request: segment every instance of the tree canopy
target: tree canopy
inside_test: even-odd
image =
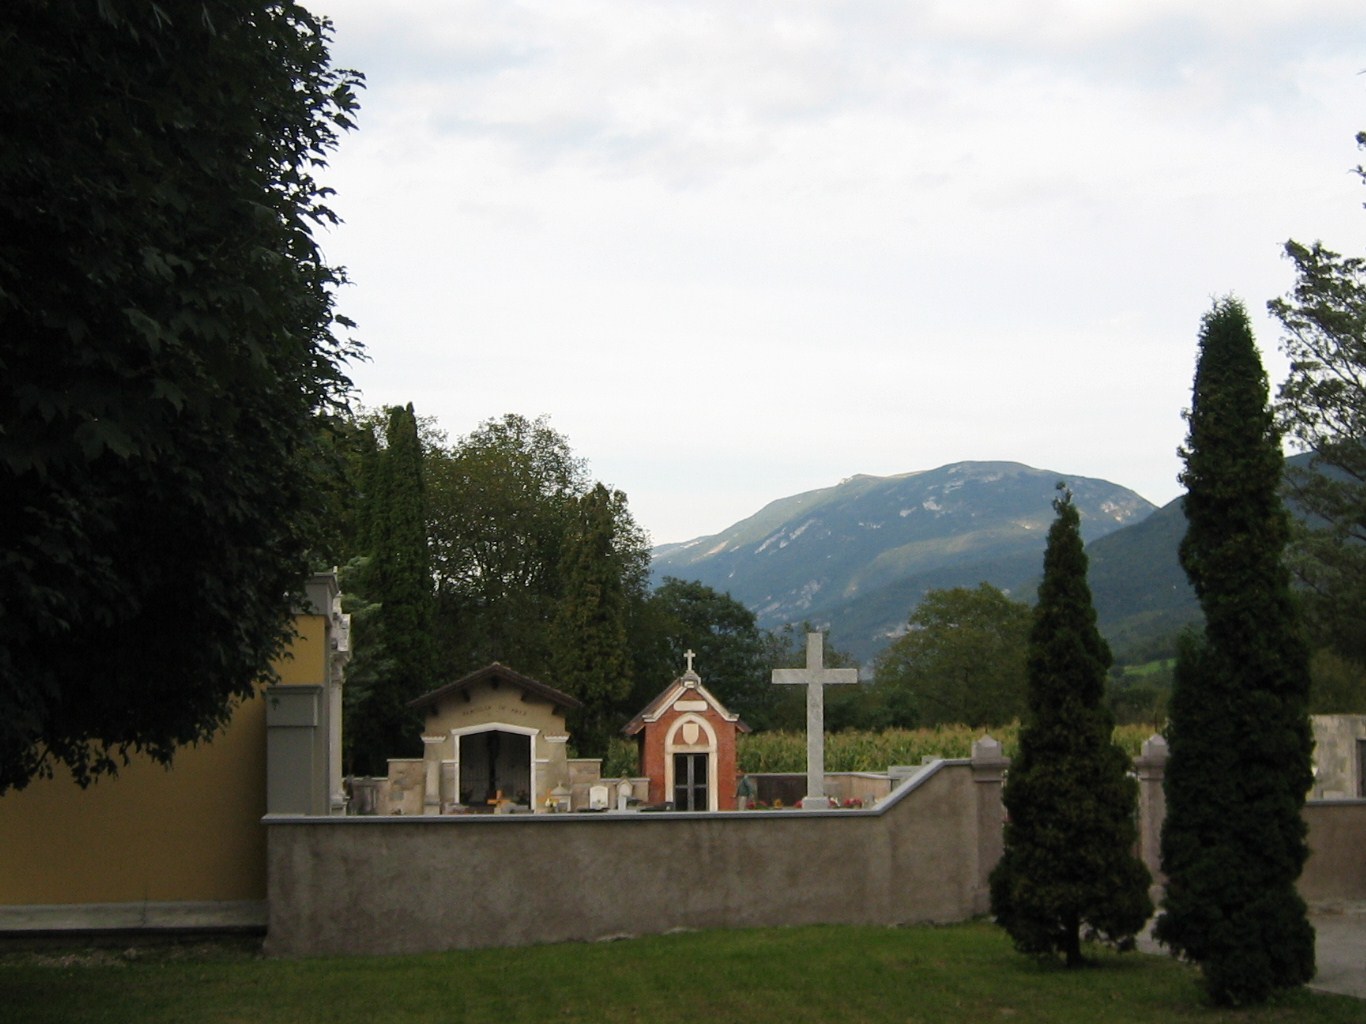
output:
[[[534,677],[547,673],[554,662],[546,626],[553,619],[561,588],[560,575],[565,539],[573,525],[578,501],[591,487],[584,461],[574,455],[567,439],[541,418],[532,421],[514,413],[486,421],[450,446],[431,450],[426,468],[434,571],[437,589],[439,645],[445,662],[470,670],[499,659]]]
[[[758,627],[755,614],[731,596],[696,581],[665,577],[648,599],[645,611],[646,628],[637,637],[645,662],[634,696],[637,711],[683,671],[685,651],[694,650],[696,669],[710,691],[754,728],[768,728],[779,695],[771,684],[770,636]]]
[[[1282,349],[1290,360],[1289,372],[1278,393],[1277,413],[1280,425],[1291,441],[1312,455],[1308,468],[1287,473],[1295,500],[1309,518],[1309,526],[1296,537],[1291,550],[1293,570],[1304,589],[1305,606],[1316,644],[1366,667],[1366,258],[1339,255],[1317,242],[1309,246],[1289,240],[1284,251],[1295,267],[1296,283],[1290,294],[1267,304],[1283,328]],[[1366,147],[1365,131],[1357,136],[1358,146]],[[1366,178],[1366,170],[1358,166],[1356,173]]]
[[[358,349],[338,333],[332,295],[345,276],[321,257],[313,229],[336,220],[314,173],[352,122],[360,76],[329,65],[329,23],[287,0],[48,3],[18,0],[0,10],[0,325],[0,486],[8,497],[0,506],[0,792],[64,762],[83,783],[135,750],[167,762],[178,745],[206,738],[225,720],[233,701],[250,695],[288,639],[291,596],[300,592],[322,531],[315,499],[332,469],[319,420],[339,408],[349,387],[343,365]]]
[[[1207,990],[1217,1003],[1238,1004],[1264,1001],[1275,989],[1302,985],[1314,974],[1314,934],[1295,884],[1308,854],[1301,808],[1312,781],[1308,657],[1282,557],[1291,529],[1281,498],[1282,452],[1268,402],[1267,382],[1245,310],[1235,299],[1222,299],[1203,319],[1183,456],[1187,530],[1179,555],[1204,611],[1204,633],[1187,635],[1178,654],[1168,727],[1167,810],[1161,849],[1168,890],[1156,937],[1200,965]]]
[[[930,590],[908,618],[909,630],[886,648],[875,662],[876,687],[891,716],[888,724],[905,728],[960,722],[980,726],[1003,724],[1023,715],[1027,691],[1025,657],[1031,614],[1030,606],[1009,599],[1001,590],[985,582],[974,588],[962,587]]]

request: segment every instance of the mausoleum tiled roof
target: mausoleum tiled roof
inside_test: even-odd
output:
[[[408,706],[417,709],[432,705],[447,697],[487,682],[506,683],[565,709],[575,709],[582,706],[579,700],[555,688],[510,669],[497,661],[455,681],[444,685],[411,701]]]

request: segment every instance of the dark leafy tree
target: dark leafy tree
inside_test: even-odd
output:
[[[614,732],[630,717],[624,705],[631,692],[631,658],[626,625],[631,594],[627,587],[643,585],[643,575],[633,576],[624,570],[623,560],[631,555],[631,545],[623,545],[617,531],[618,511],[625,506],[625,496],[598,484],[578,501],[575,517],[565,541],[562,593],[551,631],[555,644],[554,685],[583,702],[572,723],[575,746],[580,755],[603,755]]]
[[[64,763],[83,784],[137,750],[166,763],[179,745],[211,737],[236,701],[250,696],[288,640],[290,607],[324,531],[315,497],[331,470],[319,433],[320,418],[339,409],[349,386],[342,367],[355,348],[334,334],[333,292],[344,274],[323,260],[313,230],[335,220],[314,173],[352,120],[358,76],[329,66],[329,23],[288,0],[63,3],[16,0],[0,9],[0,314],[0,678],[0,792]]]
[[[909,630],[885,649],[875,663],[876,689],[891,713],[888,725],[910,728],[956,722],[980,726],[1004,724],[1023,715],[1026,703],[1026,650],[1031,618],[1030,606],[1012,600],[995,587],[984,582],[977,587],[930,590],[909,617]]]
[[[1204,634],[1188,634],[1178,653],[1168,735],[1171,754],[1166,776],[1167,814],[1162,843],[1168,895],[1155,933],[1162,942],[1200,964],[1208,995],[1220,1005],[1262,1002],[1275,990],[1301,985],[1314,974],[1314,933],[1294,884],[1308,855],[1301,809],[1311,782],[1312,739],[1307,718],[1308,650],[1301,633],[1282,555],[1289,536],[1289,520],[1281,500],[1282,458],[1280,440],[1267,403],[1267,382],[1244,308],[1234,299],[1222,299],[1203,319],[1184,456],[1186,533],[1179,554],[1205,614]]]
[[[1284,248],[1297,273],[1292,293],[1267,305],[1284,329],[1282,348],[1290,360],[1289,374],[1279,390],[1277,412],[1280,426],[1293,442],[1312,455],[1308,467],[1287,471],[1294,500],[1309,520],[1289,549],[1291,569],[1304,588],[1303,605],[1315,644],[1366,667],[1366,258],[1341,256],[1316,243],[1309,247],[1290,240]],[[1358,134],[1358,145],[1366,148],[1366,133]],[[1366,170],[1358,166],[1356,174],[1366,177]]]
[[[1112,742],[1114,720],[1102,701],[1111,654],[1097,629],[1077,511],[1068,492],[1053,504],[1058,514],[1048,534],[1044,570],[1028,644],[1028,710],[1021,730],[1019,753],[1010,769],[1003,799],[1008,813],[1004,852],[990,879],[992,912],[1020,951],[1038,954],[1062,953],[1069,968],[1083,964],[1082,938],[1094,937],[1128,950],[1151,913],[1149,872],[1135,854],[1137,791],[1125,753]]]
[[[359,542],[365,554],[349,569],[345,582],[357,600],[353,621],[357,650],[348,686],[345,735],[351,772],[382,775],[387,758],[416,755],[421,723],[406,704],[435,686],[433,628],[434,599],[423,477],[423,455],[413,405],[387,409],[383,446],[376,447],[363,460],[364,497]]]
[[[532,677],[550,677],[556,661],[548,625],[555,619],[564,585],[565,541],[577,523],[580,499],[594,488],[584,461],[573,453],[567,439],[542,418],[530,420],[515,413],[487,421],[451,445],[429,445],[426,462],[429,502],[429,524],[437,589],[437,652],[442,666],[469,671],[497,659]],[[649,544],[619,492],[611,492],[616,562],[631,600],[627,626],[632,630],[642,601],[649,564]]]
[[[771,686],[772,664],[766,659],[770,648],[753,612],[730,596],[698,582],[666,576],[648,599],[649,628],[636,642],[647,645],[644,671],[639,672],[633,698],[637,711],[683,671],[685,651],[692,650],[696,655],[695,665],[706,687],[753,728],[768,728],[779,688]]]
[[[543,419],[533,420],[512,414],[488,421],[449,448],[434,450],[429,461],[430,531],[433,544],[438,607],[438,640],[444,663],[469,671],[498,659],[535,678],[549,673],[553,660],[546,625],[553,619],[561,589],[564,540],[574,521],[578,500],[591,486],[584,462],[573,454],[567,440]]]

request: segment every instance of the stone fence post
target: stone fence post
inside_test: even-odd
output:
[[[1143,743],[1140,755],[1133,763],[1139,786],[1138,808],[1139,816],[1139,855],[1152,874],[1152,890],[1154,902],[1159,903],[1166,880],[1161,868],[1161,835],[1165,814],[1165,795],[1164,786],[1165,768],[1169,755],[1168,746],[1164,738],[1155,734]]]
[[[1002,801],[1002,792],[1005,773],[1011,760],[1003,755],[1000,742],[984,734],[972,747],[971,766],[976,799],[977,881],[973,902],[973,912],[981,915],[990,911],[990,895],[989,876],[1003,854],[1005,813]]]

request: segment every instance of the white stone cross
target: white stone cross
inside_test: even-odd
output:
[[[683,653],[687,662],[687,672],[693,672],[693,660],[696,655],[690,648]]]
[[[859,672],[855,669],[824,669],[823,664],[823,633],[807,633],[807,663],[805,669],[774,669],[772,675],[773,684],[807,685],[807,794],[801,803],[804,809],[829,808],[824,786],[824,713],[823,686],[827,684],[857,684]]]

